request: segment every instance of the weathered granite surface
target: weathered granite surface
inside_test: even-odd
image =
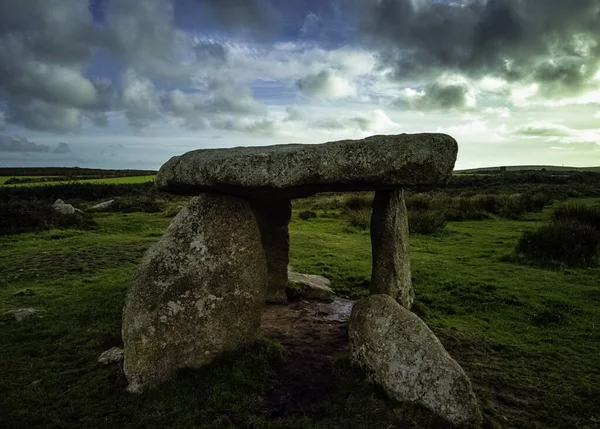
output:
[[[291,216],[292,209],[290,200],[276,201],[264,201],[252,200],[252,206],[261,234],[262,243],[266,258],[268,273],[268,285],[266,299],[267,303],[283,303],[287,302],[286,290],[288,279],[288,273],[287,269],[289,260],[289,237],[288,226]]]
[[[122,334],[125,352],[124,371],[129,383],[128,391],[137,392],[157,384],[181,368],[201,366],[212,361],[217,355],[254,340],[258,330],[264,305],[267,282],[267,268],[259,230],[249,202],[241,198],[223,195],[205,193],[195,198],[174,218],[163,238],[146,253],[129,287],[123,312]]]
[[[352,358],[368,372],[374,381],[382,387],[390,397],[400,402],[419,404],[429,409],[441,417],[456,425],[465,426],[475,425],[481,421],[481,414],[469,379],[457,362],[451,358],[437,338],[421,319],[398,303],[388,295],[372,295],[354,304],[349,323],[349,333]]]
[[[361,140],[348,140],[316,144],[293,144],[258,147],[246,147],[196,150],[172,158],[162,166],[155,180],[157,188],[173,193],[195,195],[207,190],[262,199],[284,199],[305,197],[317,192],[374,190],[399,188],[403,185],[434,184],[446,181],[453,170],[458,150],[457,142],[450,136],[443,134],[401,134],[372,136]]]
[[[414,300],[414,293],[412,285],[409,240],[408,215],[402,190],[394,190],[390,191],[376,191],[374,199],[370,230],[372,250],[372,272],[370,288],[370,294],[386,294],[390,296],[406,308],[410,309]]]

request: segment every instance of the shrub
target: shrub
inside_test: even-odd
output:
[[[405,199],[405,203],[408,210],[423,211],[431,210],[432,200],[430,197],[424,194],[416,194]]]
[[[87,201],[91,202],[123,196],[153,195],[158,193],[153,182],[138,184],[107,184],[85,183],[67,184],[40,186],[8,187],[0,187],[0,202],[5,202],[17,200],[21,200],[30,201],[35,200],[52,203],[59,198],[70,203],[73,201]],[[169,195],[165,193],[160,193],[161,198],[168,199]]]
[[[365,209],[369,209],[372,208],[373,200],[373,196],[361,195],[350,195],[342,202],[343,208],[347,209],[351,211],[357,211]]]
[[[306,210],[308,211],[304,211],[299,214],[299,218],[303,220],[307,220],[318,217],[317,216],[317,214],[313,211],[312,211]]]
[[[552,218],[554,222],[565,221],[576,221],[590,225],[600,232],[600,207],[594,207],[578,204],[569,204],[557,208],[553,211]]]
[[[348,210],[344,211],[344,215],[351,225],[355,227],[363,230],[367,230],[370,226],[372,210],[369,208],[363,208],[356,210]]]
[[[521,194],[514,194],[512,195],[507,195],[501,198],[501,207],[498,214],[503,217],[511,219],[517,219],[521,217],[526,211],[525,200],[521,198]]]
[[[77,213],[70,215],[65,215],[58,212],[49,204],[36,201],[14,201],[16,202],[0,203],[0,234],[9,234],[45,230],[55,228],[67,228],[90,229],[96,225],[92,217],[83,213]]]
[[[528,211],[535,212],[541,212],[546,206],[550,205],[555,201],[548,194],[540,192],[529,195],[526,194],[527,207]]]
[[[428,235],[440,232],[444,229],[446,223],[446,219],[443,212],[430,210],[425,211],[412,210],[408,212],[409,228],[410,233]]]
[[[598,256],[600,244],[600,232],[591,225],[571,220],[559,220],[543,226],[537,230],[524,233],[517,244],[517,251],[532,260],[541,263],[561,262],[573,266],[592,266],[596,261]]]
[[[466,220],[480,220],[488,218],[488,216],[484,211],[479,208],[477,203],[478,201],[474,198],[462,197],[457,200],[455,208],[447,210],[446,215],[447,220],[459,221]]]
[[[500,199],[497,195],[492,195],[486,194],[484,195],[476,195],[474,198],[474,202],[477,207],[481,210],[486,212],[490,214],[498,214],[502,205]]]

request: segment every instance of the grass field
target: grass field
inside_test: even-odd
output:
[[[0,317],[0,428],[94,428],[99,427],[168,428],[409,428],[428,427],[408,414],[397,421],[379,390],[372,388],[344,357],[336,363],[337,385],[328,400],[325,413],[317,418],[307,416],[267,419],[262,415],[259,398],[269,374],[282,356],[268,341],[226,357],[205,369],[186,372],[157,390],[136,397],[125,393],[125,378],[117,365],[102,367],[96,361],[101,352],[120,343],[121,312],[127,284],[145,250],[160,238],[181,200],[172,202],[166,213],[94,213],[98,227],[92,231],[59,230],[0,236],[0,313],[27,306],[44,310],[19,324],[11,316]],[[549,216],[548,208],[542,213],[525,215],[521,220],[493,219],[449,223],[444,232],[433,236],[410,236],[416,301],[414,310],[427,323],[469,375],[483,411],[485,428],[599,428],[600,420],[600,268],[542,268],[517,262],[511,256],[521,232],[539,227]],[[369,233],[352,227],[333,210],[320,208],[318,199],[296,201],[290,229],[291,243],[290,262],[298,271],[328,276],[339,295],[356,298],[366,295],[371,270]],[[301,221],[298,214],[309,207],[318,217]],[[598,206],[599,198],[581,200]]]
[[[21,186],[39,186],[52,185],[76,183],[86,183],[109,184],[126,184],[143,183],[153,181],[155,176],[147,175],[145,176],[117,177],[96,179],[85,179],[65,181],[46,182],[11,184],[6,185],[5,182],[15,176],[0,176],[0,185],[5,186],[12,186],[16,187]],[[50,177],[48,176],[20,176],[20,178],[29,177],[33,178],[42,177]]]

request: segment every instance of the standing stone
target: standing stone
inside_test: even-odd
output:
[[[372,272],[370,290],[371,294],[387,294],[409,310],[414,300],[414,292],[412,286],[409,250],[409,243],[408,216],[402,190],[390,190],[388,191],[377,191],[375,195],[371,220]]]
[[[352,359],[368,371],[374,381],[382,387],[390,397],[400,402],[422,405],[455,425],[468,426],[476,424],[482,419],[470,381],[458,363],[450,357],[438,339],[422,320],[387,295],[372,295],[355,304],[349,322],[349,333]]]
[[[134,392],[156,385],[180,368],[201,366],[210,362],[219,354],[253,340],[258,330],[264,305],[267,282],[267,269],[258,226],[248,201],[237,197],[205,193],[193,199],[173,220],[163,238],[146,253],[129,288],[123,313],[122,333],[125,352],[124,370],[130,384],[128,390]]]
[[[265,201],[253,200],[252,205],[261,233],[262,243],[266,258],[268,273],[268,284],[266,301],[270,303],[283,303],[287,302],[286,290],[288,278],[289,246],[289,239],[288,226],[291,216],[291,201],[287,200],[279,201]]]

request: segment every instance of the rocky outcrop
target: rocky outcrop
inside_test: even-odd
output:
[[[115,200],[113,199],[114,200],[109,200],[95,205],[90,208],[89,210],[93,210],[100,211],[105,210],[109,208],[114,204]]]
[[[3,316],[12,316],[17,322],[21,322],[24,320],[29,318],[37,313],[39,313],[44,310],[32,308],[18,308],[20,309],[13,310],[3,313]]]
[[[118,347],[114,347],[102,353],[98,359],[98,362],[104,365],[121,362],[124,357],[124,350]]]
[[[266,301],[270,303],[283,303],[287,302],[286,289],[288,278],[287,270],[289,259],[289,239],[288,226],[291,216],[291,203],[289,200],[279,201],[261,201],[253,200],[252,205],[253,209],[261,234],[262,245],[264,250],[267,264],[268,274],[268,286],[267,290]]]
[[[408,216],[402,190],[393,190],[391,191],[379,191],[375,193],[371,223],[372,273],[370,288],[371,294],[386,294],[390,296],[406,308],[410,309],[414,300],[414,293],[412,285],[409,242]]]
[[[305,299],[312,300],[317,300],[329,302],[335,300],[335,293],[331,288],[331,284],[330,280],[322,276],[316,275],[298,273],[289,268],[288,273],[288,280],[294,284],[294,293]]]
[[[183,367],[198,367],[210,362],[219,354],[253,340],[259,327],[267,283],[267,269],[259,229],[248,201],[235,197],[205,193],[193,199],[173,220],[163,238],[146,253],[129,288],[123,313],[122,334],[125,352],[124,370],[129,382],[129,390],[135,392],[155,385]]]
[[[403,134],[374,136],[360,140],[348,140],[317,144],[292,144],[261,147],[242,147],[227,149],[209,149],[197,150],[172,158],[162,166],[155,180],[159,189],[175,193],[194,195],[207,190],[262,199],[286,199],[303,197],[319,192],[394,189],[405,185],[434,184],[446,181],[452,172],[457,154],[457,143],[452,137],[442,134]]]
[[[57,199],[52,206],[54,210],[64,215],[71,215],[76,213],[78,209],[74,208],[71,204],[66,204],[63,200],[59,199]]]
[[[373,295],[360,301],[354,305],[349,324],[349,331],[352,359],[366,369],[374,381],[382,387],[390,397],[400,402],[419,404],[429,409],[443,418],[456,425],[469,426],[479,422],[481,417],[470,381],[458,363],[451,358],[435,335],[418,317],[403,307],[388,295]]]

